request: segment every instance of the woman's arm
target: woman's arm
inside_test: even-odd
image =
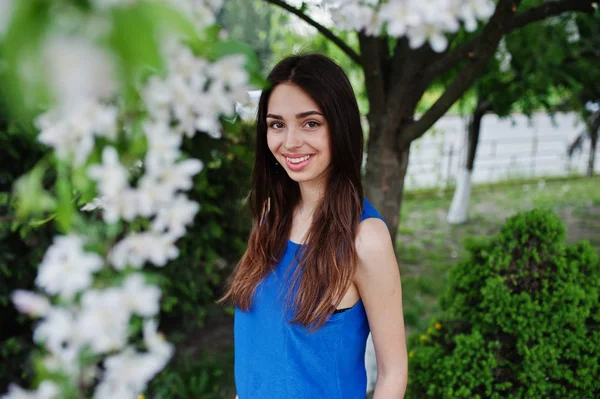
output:
[[[402,307],[402,295],[399,269],[390,235],[386,225],[381,219],[370,218],[360,223],[356,241],[356,247],[359,259],[355,281],[358,288],[366,310],[376,353],[378,374],[373,399],[400,399],[404,397],[406,389],[408,374],[408,367],[404,321]]]

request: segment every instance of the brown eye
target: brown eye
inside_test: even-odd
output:
[[[315,128],[321,125],[319,124],[321,123],[319,123],[315,121],[308,121],[305,125],[309,128]]]
[[[279,129],[283,128],[283,124],[279,122],[271,122],[269,125],[269,127],[275,129]]]

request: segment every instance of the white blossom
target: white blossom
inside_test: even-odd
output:
[[[109,105],[104,105],[96,101],[87,101],[83,100],[66,108],[55,108],[37,117],[34,124],[41,130],[37,140],[54,149],[58,157],[65,160],[72,156],[74,165],[78,167],[83,165],[94,147],[94,136],[105,137],[112,139],[116,138],[117,109]]]
[[[208,67],[208,74],[213,80],[221,81],[230,88],[246,87],[248,79],[248,74],[244,67],[246,59],[244,55],[240,54],[223,57]]]
[[[437,25],[429,24],[423,24],[409,28],[409,43],[410,47],[415,48],[422,46],[427,41],[433,50],[439,52],[443,51],[447,47],[448,41],[444,34]]]
[[[141,353],[130,347],[115,355],[108,357],[104,362],[105,370],[103,379],[96,389],[94,396],[95,399],[112,398],[110,399],[121,398],[128,399],[135,398],[145,390],[146,385],[159,371],[163,369],[168,360],[157,354],[151,352],[145,353]]]
[[[152,168],[152,165],[147,165],[147,172],[140,180],[139,188],[142,190],[152,191],[151,186],[163,193],[161,196],[169,201],[177,190],[189,190],[192,186],[192,180],[193,176],[200,172],[203,168],[203,164],[200,160],[194,159],[187,159],[177,163],[168,165],[164,165],[160,168],[156,169]]]
[[[124,296],[121,289],[115,287],[111,287],[103,290],[89,290],[84,293],[81,300],[82,309],[77,322],[77,330],[82,344],[87,344],[95,353],[104,353],[123,348],[127,341],[127,335],[131,313],[128,307],[124,305]]]
[[[495,3],[491,0],[465,0],[466,6],[471,8],[476,16],[481,19],[486,19],[492,16],[495,10]]]
[[[168,343],[165,339],[163,335],[157,332],[157,322],[153,319],[149,319],[144,321],[143,332],[144,343],[148,351],[157,355],[165,359],[169,359],[172,355],[174,350],[173,345]]]
[[[142,97],[153,120],[168,125],[175,122],[174,131],[192,137],[198,130],[203,131],[214,137],[220,137],[220,125],[218,117],[222,114],[228,115],[233,114],[235,101],[246,96],[246,86],[249,74],[244,69],[245,57],[237,55],[223,57],[213,64],[209,64],[206,60],[195,56],[188,47],[182,45],[175,40],[169,40],[165,46],[165,56],[168,61],[168,74],[165,78],[151,77],[142,91]]]
[[[178,249],[174,245],[175,238],[167,235],[150,232],[143,232],[139,233],[132,233],[116,244],[109,254],[109,261],[117,270],[121,270],[128,266],[138,269],[142,267],[147,261],[157,266],[164,266],[168,261],[177,257],[179,253]]]
[[[174,164],[166,161],[160,157],[152,155],[153,156],[147,157],[146,172],[139,180],[136,192],[136,209],[139,214],[146,217],[156,214],[163,204],[169,204],[178,190],[189,190],[192,186],[192,177],[203,169],[203,164],[200,160],[192,159],[187,159]]]
[[[182,237],[185,233],[185,226],[192,223],[195,215],[199,211],[199,206],[198,202],[190,201],[184,194],[180,194],[175,197],[173,201],[161,207],[153,221],[152,226],[153,231],[160,233],[167,229],[169,234],[175,237]]]
[[[68,108],[83,101],[94,100],[106,100],[115,95],[117,87],[114,63],[109,53],[82,36],[68,36],[60,34],[53,34],[48,37],[44,43],[42,59],[47,77],[46,81],[50,83],[53,92],[61,108]]]
[[[83,205],[80,209],[81,211],[90,212],[97,209],[102,209],[103,205],[103,202],[101,198],[95,197],[92,201]]]
[[[33,337],[34,341],[44,345],[56,362],[58,369],[65,370],[73,370],[77,369],[77,356],[80,349],[77,333],[76,322],[74,313],[70,310],[60,307],[52,307],[47,313],[45,317],[35,328]]]
[[[493,14],[495,7],[493,0],[389,0],[383,3],[373,0],[325,0],[326,5],[331,5],[332,18],[338,28],[349,30],[364,31],[368,34],[375,35],[380,34],[384,26],[388,35],[395,37],[407,36],[411,47],[416,48],[428,43],[434,51],[439,52],[443,51],[447,48],[448,42],[444,35],[458,31],[461,21],[468,32],[476,29],[478,19],[483,20],[487,19]]]
[[[397,37],[405,35],[407,31],[408,26],[415,26],[421,23],[421,17],[413,7],[412,10],[406,2],[389,2],[381,6],[380,13],[381,17],[387,24],[387,32],[391,35]]]
[[[91,165],[88,170],[88,175],[98,183],[98,190],[102,196],[112,197],[117,195],[126,188],[128,181],[128,171],[119,161],[119,157],[117,151],[114,147],[106,146],[102,153],[102,165]]]
[[[103,265],[103,261],[101,257],[95,253],[85,252],[83,248],[83,238],[73,235],[55,237],[53,245],[49,247],[40,265],[37,276],[35,281],[37,286],[44,289],[49,294],[59,294],[64,300],[70,300],[76,293],[89,287],[92,281],[92,274],[100,269]]]
[[[124,304],[131,312],[146,317],[151,317],[156,315],[159,310],[159,301],[161,294],[160,289],[156,286],[146,284],[144,276],[140,274],[131,274],[125,280],[122,289]]]
[[[35,391],[27,391],[14,384],[9,385],[8,393],[2,396],[2,399],[58,399],[60,392],[58,386],[54,382],[50,381],[42,381],[38,387]]]
[[[137,351],[131,347],[128,347],[120,353],[107,358],[104,363],[105,371],[101,382],[97,387],[94,395],[95,399],[133,398],[144,391],[147,384],[159,371],[163,369],[173,354],[173,346],[165,341],[163,337],[157,333],[155,320],[146,320],[143,327],[144,339],[147,351],[143,352]]]
[[[148,144],[148,148],[145,160],[145,164],[151,169],[156,170],[166,164],[173,164],[181,155],[180,148],[182,140],[181,136],[176,134],[164,121],[157,121],[149,122],[144,123],[144,132],[146,136]]]
[[[128,186],[122,189],[117,195],[111,196],[105,196],[101,197],[101,206],[103,210],[103,218],[106,223],[115,223],[121,218],[127,221],[130,221],[140,214],[139,203],[140,205],[140,193],[136,190]]]
[[[51,306],[50,302],[47,297],[38,294],[30,291],[21,290],[17,290],[12,293],[11,298],[15,306],[19,312],[24,313],[32,317],[40,317],[46,315]]]

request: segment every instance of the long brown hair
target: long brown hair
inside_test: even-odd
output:
[[[357,257],[354,243],[363,206],[363,192],[360,173],[363,153],[363,137],[358,106],[350,82],[341,68],[329,58],[319,54],[307,54],[288,57],[279,62],[268,75],[269,88],[262,92],[258,106],[256,147],[252,186],[248,199],[253,221],[247,249],[229,280],[226,293],[218,302],[231,298],[236,307],[245,311],[250,309],[257,286],[276,266],[283,255],[291,229],[294,210],[301,198],[299,187],[276,162],[267,145],[267,128],[266,117],[270,93],[280,83],[292,83],[310,96],[320,107],[328,123],[330,137],[331,159],[324,194],[314,212],[311,226],[305,237],[305,244],[297,256],[298,266],[294,273],[291,287],[298,287],[293,299],[294,317],[292,322],[306,326],[313,330],[322,326],[341,301],[355,274]],[[292,305],[291,290],[287,294],[287,306]]]

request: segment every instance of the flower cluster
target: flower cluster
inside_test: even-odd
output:
[[[73,161],[74,166],[80,167],[85,164],[95,145],[95,138],[104,137],[110,140],[116,140],[117,128],[118,110],[113,101],[117,91],[114,61],[107,50],[96,44],[89,38],[58,33],[53,33],[43,43],[42,59],[45,69],[43,79],[48,82],[55,101],[53,108],[36,118],[36,126],[40,131],[38,138],[43,143],[52,148],[60,159]]]
[[[159,125],[155,129],[161,130],[165,127],[164,123],[174,118],[177,122],[175,132],[189,136],[194,134],[196,130],[206,132],[215,137],[220,137],[220,123],[216,117],[220,114],[230,114],[234,111],[231,99],[238,100],[247,100],[247,86],[248,76],[244,68],[245,57],[241,55],[236,55],[224,57],[215,63],[210,65],[207,61],[195,57],[190,49],[175,42],[168,45],[165,51],[171,73],[167,78],[153,77],[143,92],[145,102],[153,119]]]
[[[378,0],[324,0],[332,6],[332,16],[336,26],[348,30],[364,31],[370,35],[380,35],[384,30],[391,36],[396,37],[407,36],[411,48],[417,48],[428,42],[434,51],[440,52],[445,50],[449,44],[445,34],[458,32],[462,24],[466,30],[471,31],[477,29],[477,19],[487,19],[493,14],[495,7],[494,0],[389,0],[383,4]]]
[[[43,57],[47,66],[44,77],[55,101],[53,108],[36,118],[40,141],[52,148],[58,159],[95,184],[97,199],[81,208],[87,211],[98,209],[106,225],[123,229],[110,243],[76,230],[55,237],[42,260],[35,283],[40,293],[18,290],[11,297],[19,311],[39,319],[34,331],[34,341],[45,348],[42,364],[53,375],[67,376],[72,387],[94,387],[94,399],[134,399],[143,392],[149,380],[165,367],[174,349],[157,331],[156,317],[159,311],[160,289],[148,281],[143,269],[148,264],[161,267],[178,256],[176,241],[184,235],[201,206],[184,194],[193,186],[192,178],[204,168],[200,160],[186,158],[180,149],[184,138],[203,132],[217,138],[220,134],[220,116],[233,114],[235,101],[247,93],[248,74],[245,69],[245,57],[236,55],[223,57],[213,62],[196,56],[190,49],[171,37],[162,44],[166,67],[165,75],[148,77],[144,83],[134,82],[139,91],[139,116],[126,115],[120,104],[120,85],[113,72],[118,69],[118,57],[111,56],[110,49],[101,47],[91,37],[53,33],[44,42]],[[4,399],[54,399],[62,397],[60,383],[46,379],[34,392],[12,385]],[[210,25],[214,20],[213,11],[221,4],[221,0],[172,0],[181,9]],[[112,7],[134,6],[142,0],[94,0],[91,12],[104,12]],[[142,338],[131,325],[134,319],[143,324]],[[141,139],[145,150],[132,149]],[[144,345],[131,343],[138,337]],[[100,155],[99,163],[93,153]]]

